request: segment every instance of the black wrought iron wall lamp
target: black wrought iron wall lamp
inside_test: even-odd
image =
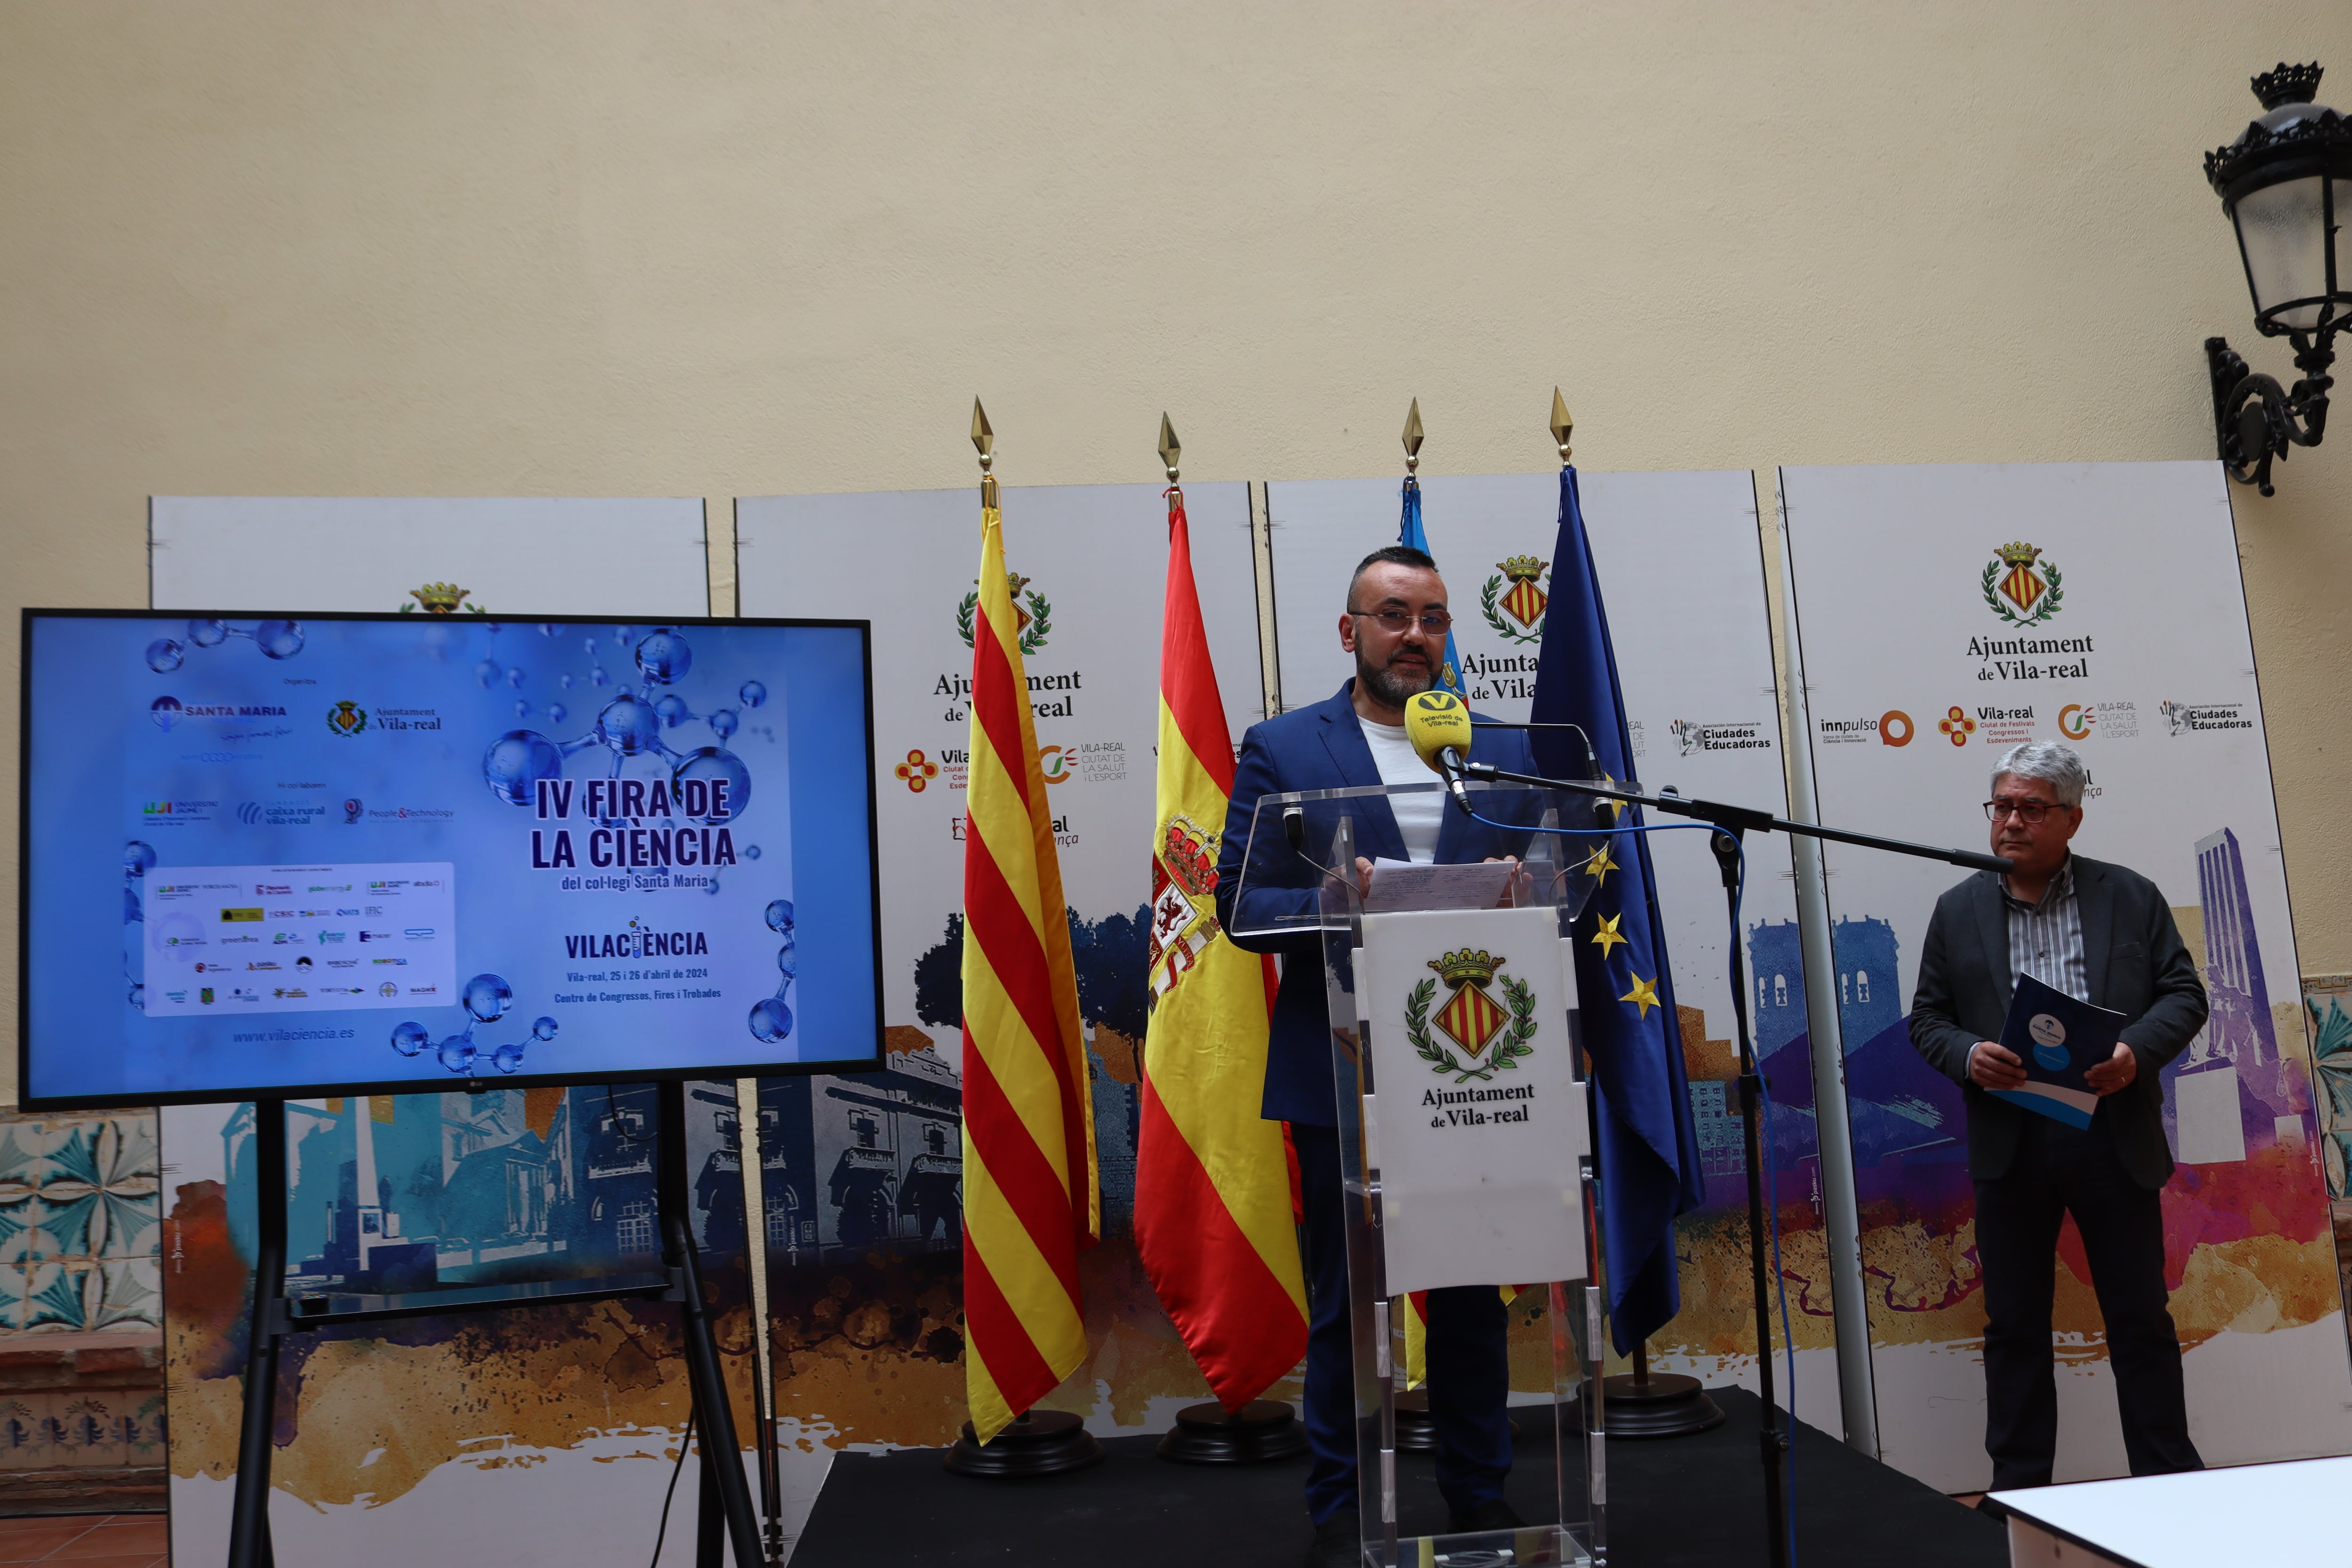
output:
[[[2233,143],[2206,155],[2205,171],[2234,226],[2260,334],[2288,337],[2301,377],[2288,389],[2269,374],[2257,373],[2219,335],[2206,340],[2221,460],[2233,479],[2272,495],[2271,466],[2294,445],[2316,447],[2325,433],[2335,334],[2352,318],[2352,280],[2339,268],[2338,245],[2342,224],[2352,208],[2352,121],[2315,101],[2322,68],[2282,63],[2251,80],[2264,110]]]

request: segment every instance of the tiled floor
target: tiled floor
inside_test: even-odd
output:
[[[162,1513],[122,1515],[40,1516],[0,1519],[0,1564],[72,1563],[76,1568],[165,1568],[168,1561],[167,1525]]]

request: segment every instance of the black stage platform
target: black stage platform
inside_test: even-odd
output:
[[[1093,1568],[1114,1563],[1142,1568],[1295,1568],[1309,1542],[1301,1493],[1306,1458],[1229,1469],[1174,1464],[1156,1458],[1157,1434],[1106,1440],[1107,1460],[1088,1471],[1027,1481],[977,1480],[944,1472],[939,1449],[837,1457],[792,1559],[794,1568],[1020,1563],[1025,1568]],[[1725,1568],[1764,1563],[1756,1396],[1739,1389],[1710,1389],[1730,1419],[1700,1436],[1608,1445],[1612,1568]],[[2005,1568],[2010,1562],[2004,1528],[1809,1426],[1799,1426],[1794,1444],[1798,1568]],[[1541,1423],[1525,1421],[1510,1494],[1528,1519],[1549,1518],[1550,1440]],[[1408,1531],[1444,1527],[1428,1456],[1400,1456],[1401,1523]]]

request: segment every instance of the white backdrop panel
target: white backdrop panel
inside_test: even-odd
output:
[[[394,611],[425,583],[456,583],[494,617],[573,615],[692,617],[710,613],[702,509],[699,500],[154,497],[151,502],[151,605],[157,609]],[[494,1401],[458,1441],[497,1448],[502,1463],[485,1466],[474,1452],[437,1465],[413,1490],[377,1499],[358,1469],[331,1486],[362,1501],[341,1506],[308,1496],[274,1510],[278,1542],[292,1558],[330,1557],[352,1568],[402,1568],[426,1539],[461,1542],[469,1563],[520,1568],[559,1561],[604,1561],[617,1529],[630,1538],[658,1512],[670,1468],[657,1459],[660,1434],[582,1433],[576,1444],[544,1450],[509,1444],[500,1436],[513,1424]],[[175,1452],[170,1498],[173,1556],[184,1563],[225,1560],[232,1498],[235,1432],[229,1428],[222,1472],[181,1475],[190,1458]],[[227,1181],[223,1134],[232,1105],[168,1107],[160,1115],[167,1211],[184,1184]],[[671,1531],[664,1563],[691,1562],[691,1531]],[[168,1314],[176,1267],[167,1257],[163,1273]],[[174,1387],[199,1374],[174,1363]]]
[[[1785,814],[1787,797],[1753,478],[1749,472],[1579,473],[1582,510],[1604,596],[1642,783]],[[1678,1005],[1704,1013],[1687,1057],[1704,1085],[1694,1093],[1708,1176],[1708,1208],[1685,1223],[1684,1312],[1652,1341],[1656,1364],[1720,1381],[1756,1382],[1752,1354],[1726,1351],[1726,1336],[1752,1334],[1741,1228],[1718,1218],[1745,1201],[1730,1077],[1734,1050],[1725,905],[1718,870],[1703,833],[1676,830],[1650,837]],[[1513,721],[1528,718],[1538,645],[1534,629],[1511,614],[1506,562],[1530,555],[1549,565],[1558,531],[1558,475],[1431,477],[1423,482],[1425,530],[1447,587],[1472,706],[1482,714]],[[1271,483],[1269,487],[1282,703],[1292,708],[1325,699],[1354,672],[1336,633],[1349,574],[1359,559],[1398,538],[1399,482],[1392,479]],[[1754,1020],[1758,1049],[1780,1100],[1775,1163],[1781,1203],[1819,1202],[1791,859],[1785,843],[1765,837],[1749,843],[1745,919],[1751,968],[1761,981]],[[1822,1253],[1819,1230],[1784,1250],[1801,1349],[1796,1377],[1801,1417],[1832,1432],[1841,1428],[1825,1271],[1805,1260]]]
[[[156,608],[386,611],[415,605],[409,591],[430,582],[454,582],[470,591],[467,605],[502,617],[539,615],[699,616],[709,613],[702,501],[693,499],[155,497],[150,514],[152,603]]]
[[[2063,740],[2082,750],[2092,776],[2079,849],[2136,868],[2161,886],[2207,969],[2218,1017],[2168,1076],[2235,1073],[2221,1096],[2168,1094],[2172,1103],[2216,1107],[2224,1125],[2174,1128],[2177,1153],[2241,1144],[2230,1158],[2184,1166],[2165,1194],[2173,1311],[2185,1339],[2192,1434],[2208,1463],[2242,1463],[2338,1450],[2352,1394],[2310,1100],[2294,939],[2227,486],[2213,462],[2147,464],[1792,468],[1782,473],[1822,819],[1869,831],[1941,843],[1981,842],[1990,766],[2017,740]],[[1958,1091],[1918,1062],[1903,1024],[1934,899],[1959,878],[1950,868],[1829,845],[1828,885],[1842,972],[1877,969],[1879,994],[1844,997],[1881,1436],[1886,1459],[1947,1491],[1983,1487],[1981,1323]],[[2118,1475],[2126,1468],[2096,1313],[2062,1276],[2059,1480]],[[2032,546],[2021,578],[2000,550]]]

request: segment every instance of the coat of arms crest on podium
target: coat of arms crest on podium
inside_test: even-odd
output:
[[[1466,947],[1427,963],[1452,992],[1432,1018],[1437,981],[1423,979],[1412,989],[1405,1003],[1406,1033],[1416,1052],[1439,1075],[1454,1075],[1455,1083],[1489,1079],[1496,1071],[1515,1069],[1517,1058],[1531,1055],[1538,1028],[1534,991],[1525,981],[1501,973],[1507,959]],[[1497,1002],[1486,987],[1497,980],[1505,1001]],[[1431,1024],[1463,1054],[1459,1056],[1431,1032]]]

